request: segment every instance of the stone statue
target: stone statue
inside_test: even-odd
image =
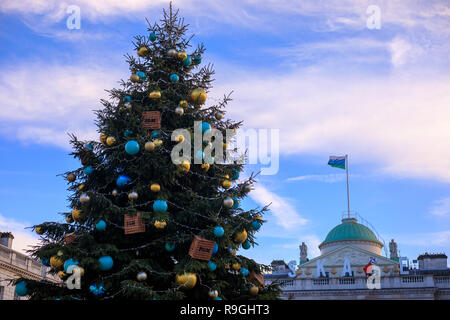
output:
[[[399,258],[397,252],[397,243],[392,239],[389,244],[390,254],[390,259],[397,259]]]
[[[303,241],[302,244],[299,246],[300,250],[300,260],[301,264],[302,262],[306,262],[308,261],[307,256],[307,247],[305,243]]]

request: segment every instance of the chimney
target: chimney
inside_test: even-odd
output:
[[[9,232],[0,232],[0,245],[7,246],[5,247],[12,248],[12,242],[14,238],[14,236]]]

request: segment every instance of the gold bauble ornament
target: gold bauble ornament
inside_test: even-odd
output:
[[[159,184],[158,183],[154,183],[150,186],[150,190],[153,192],[160,192],[161,188]]]
[[[59,271],[58,273],[58,277],[62,280],[69,275],[63,271]]]
[[[230,264],[228,263],[224,265],[225,269],[228,270],[230,269]]]
[[[100,136],[100,141],[102,144],[106,144],[106,141],[108,136],[105,134],[103,132]]]
[[[184,137],[183,135],[179,135],[175,137],[175,142],[181,143],[184,142]]]
[[[41,227],[39,226],[35,228],[35,230],[38,235],[42,235],[43,233],[43,231]]]
[[[251,192],[249,191],[253,190],[253,186],[250,184],[246,184],[244,187],[244,191],[247,192]]]
[[[135,83],[139,82],[140,79],[138,75],[136,74],[132,74],[130,77],[130,81]]]
[[[136,200],[138,197],[138,193],[134,191],[132,193],[131,191],[128,195],[129,200]]]
[[[232,266],[233,270],[237,271],[240,270],[241,266],[239,263],[236,262],[232,264]]]
[[[259,287],[255,286],[253,286],[249,288],[249,293],[252,295],[257,295],[259,291]]]
[[[58,269],[62,267],[64,263],[64,262],[60,257],[56,256],[52,256],[50,259],[50,264],[54,269]]]
[[[116,189],[114,189],[111,194],[114,196],[117,196],[118,194],[118,190]]]
[[[183,108],[187,108],[189,105],[187,100],[182,100],[179,102],[179,106]]]
[[[210,168],[210,164],[206,163],[204,164],[202,164],[201,167],[206,173]]]
[[[158,147],[161,146],[163,143],[163,141],[158,139],[156,140],[153,141],[153,142],[157,148]]]
[[[138,281],[143,281],[147,280],[147,273],[145,272],[139,272],[136,277]]]
[[[218,291],[216,290],[211,290],[208,292],[208,296],[213,299],[217,298],[218,296]]]
[[[229,189],[231,186],[231,182],[228,180],[224,180],[222,183],[222,187],[225,189]]]
[[[116,142],[116,141],[115,137],[111,136],[109,136],[106,141],[106,144],[109,146],[111,146],[115,144]]]
[[[78,187],[79,192],[80,191],[83,190],[83,189],[85,185],[84,184],[80,184]]]
[[[173,57],[177,56],[177,51],[174,49],[170,49],[168,52],[168,56]]]
[[[178,166],[180,167],[178,167],[180,171],[185,173],[189,172],[190,168],[190,162],[187,160],[183,160],[181,164]]]
[[[182,115],[184,114],[184,109],[181,107],[176,107],[175,109],[175,113],[181,116]]]
[[[222,143],[223,149],[227,149],[227,143]]]
[[[67,180],[70,182],[74,182],[76,180],[76,176],[72,173],[69,173],[67,176]]]
[[[247,239],[247,232],[244,228],[243,231],[240,232],[236,234],[235,238],[234,239],[235,242],[238,243],[242,243],[246,241]]]
[[[152,142],[146,142],[144,147],[146,151],[153,151],[155,148],[156,147],[154,143]]]
[[[187,58],[187,53],[185,52],[178,52],[177,55],[178,58],[183,61]]]
[[[201,104],[205,103],[207,97],[206,93],[203,89],[199,88],[195,88],[197,89],[192,90],[190,94],[190,98],[191,102],[197,105],[201,105]]]
[[[197,277],[196,274],[192,273],[186,273],[179,275],[177,273],[176,278],[176,284],[180,286],[181,288],[186,289],[191,289],[195,287],[197,281]]]
[[[157,99],[161,98],[161,92],[159,91],[153,91],[149,94],[149,98],[152,99]]]
[[[163,229],[167,226],[167,222],[165,221],[156,221],[155,220],[154,225],[157,229]]]
[[[83,217],[82,211],[78,209],[74,209],[72,212],[72,217],[74,220],[75,221],[81,221]]]
[[[261,216],[257,215],[255,218],[255,219],[260,220],[262,220]]]
[[[138,50],[138,55],[141,57],[145,57],[143,56],[147,55],[148,51],[148,48],[146,47],[142,47]]]

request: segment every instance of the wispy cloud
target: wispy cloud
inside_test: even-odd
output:
[[[293,177],[286,179],[286,181],[316,181],[320,182],[333,183],[345,180],[347,175],[343,174],[326,174],[322,175],[318,174],[316,175],[305,175]]]
[[[6,217],[0,214],[0,230],[3,232],[12,232],[14,238],[12,247],[13,249],[21,252],[26,253],[26,250],[30,249],[30,246],[37,245],[38,243],[38,238],[28,229],[24,229],[30,226],[29,224]]]
[[[443,217],[450,216],[450,197],[446,197],[446,198],[441,199],[434,202],[434,203],[430,209],[430,214],[440,217]]]
[[[257,184],[252,192],[249,193],[249,195],[254,201],[263,206],[271,202],[270,209],[271,214],[275,217],[275,223],[285,229],[294,229],[304,225],[307,223],[307,219],[303,218],[297,211],[294,206],[291,205],[288,200],[270,191],[266,188],[260,184]]]

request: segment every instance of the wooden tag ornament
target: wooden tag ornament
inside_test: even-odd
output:
[[[161,127],[161,113],[158,111],[144,111],[142,114],[142,127],[145,129],[160,129]]]
[[[261,273],[257,273],[252,270],[249,275],[249,277],[251,280],[255,280],[257,282],[262,286],[266,285],[265,284],[264,281],[264,277]]]
[[[67,244],[68,244],[72,243],[75,239],[76,237],[75,232],[71,232],[73,233],[69,233],[64,236],[64,239]]]
[[[205,239],[197,236],[194,236],[194,238],[189,250],[189,254],[192,258],[200,260],[209,261],[211,258],[212,252],[214,248],[215,242],[210,240]]]
[[[142,214],[143,213],[139,212],[135,215],[127,214],[124,215],[124,233],[127,234],[141,233],[145,232],[145,226],[144,222],[142,218]]]

